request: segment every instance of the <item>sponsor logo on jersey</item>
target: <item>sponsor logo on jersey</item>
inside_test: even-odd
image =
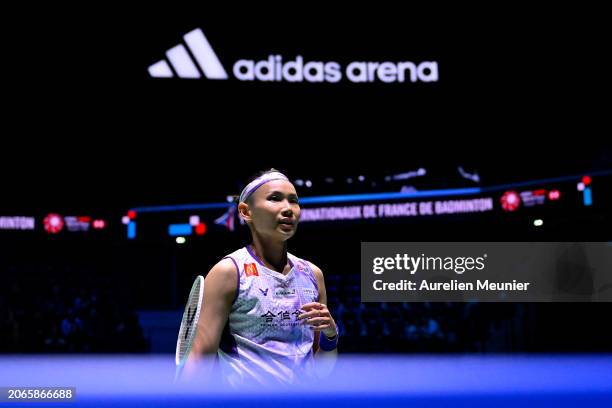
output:
[[[247,277],[252,276],[259,276],[258,270],[256,264],[254,263],[250,263],[248,264],[244,264],[244,268],[245,274]]]
[[[291,297],[296,296],[297,293],[295,288],[277,288],[275,291],[275,297]]]

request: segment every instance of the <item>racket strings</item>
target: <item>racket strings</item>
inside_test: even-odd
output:
[[[178,350],[177,363],[182,363],[187,354],[189,353],[195,332],[194,325],[197,324],[196,318],[199,314],[201,285],[201,280],[198,278],[194,284],[190,293],[187,306],[183,316],[179,333],[177,352]]]

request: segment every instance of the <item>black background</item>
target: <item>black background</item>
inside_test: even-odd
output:
[[[363,174],[374,179],[424,166],[430,171],[425,188],[465,187],[467,183],[456,176],[456,165],[480,172],[483,186],[610,169],[608,94],[610,65],[607,57],[609,30],[599,10],[569,6],[552,8],[419,5],[323,4],[309,3],[291,9],[279,4],[262,7],[238,5],[223,10],[175,3],[164,7],[143,4],[139,6],[38,7],[9,13],[10,25],[6,25],[3,99],[2,186],[0,208],[5,215],[55,211],[103,214],[116,219],[132,206],[221,201],[229,194],[237,194],[247,177],[258,170],[276,166],[293,178],[354,177]],[[201,26],[227,72],[238,58],[264,60],[271,54],[325,61],[439,61],[439,83],[301,84],[149,78],[146,70],[187,32]],[[346,269],[336,254],[352,254],[364,240],[609,240],[610,209],[603,204],[593,214],[558,214],[550,229],[534,233],[530,217],[450,217],[400,228],[347,226],[344,231],[305,233],[292,241],[297,254],[323,264],[325,270],[358,270],[357,251]],[[139,288],[145,273],[157,280],[155,296],[139,298],[139,307],[176,307],[181,301],[164,291],[172,261],[185,272],[179,280],[179,293],[216,259],[241,243],[242,236],[227,238],[222,244],[203,241],[179,250],[170,243],[130,245],[113,240],[97,242],[5,240],[4,264],[19,265],[27,261],[96,269],[97,273],[130,276],[128,288]],[[584,321],[585,310],[567,305],[547,305],[550,309],[539,320],[549,329],[543,329],[534,349],[559,349],[589,349],[589,338],[580,330],[563,343],[553,316],[591,327],[605,315],[604,305],[581,305],[593,319]]]
[[[605,104],[609,67],[605,51],[606,27],[596,11],[567,7],[557,9],[423,6],[321,5],[312,4],[296,8],[239,6],[224,9],[180,4],[169,6],[59,8],[27,10],[15,14],[7,40],[7,90],[4,112],[7,123],[2,164],[7,194],[3,205],[38,206],[40,200],[56,203],[123,208],[136,205],[213,199],[238,189],[242,180],[263,167],[279,167],[296,176],[366,171],[383,174],[422,166],[453,169],[457,164],[480,169],[486,182],[510,181],[604,167],[609,156],[601,153],[601,140],[606,134]],[[165,50],[179,43],[183,34],[201,26],[228,73],[237,58],[261,60],[272,54],[282,54],[286,60],[300,54],[307,60],[439,61],[439,83],[302,84],[148,78],[146,67],[164,57]]]

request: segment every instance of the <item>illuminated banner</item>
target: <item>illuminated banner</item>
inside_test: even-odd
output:
[[[69,232],[87,232],[91,230],[104,230],[107,226],[107,222],[102,219],[94,219],[90,216],[65,216],[55,213],[49,213],[43,220],[43,225],[46,232],[50,234],[57,234],[65,229]]]
[[[384,83],[425,82],[438,82],[438,63],[434,61],[415,62],[411,61],[353,61],[344,65],[335,61],[310,61],[299,55],[292,58],[287,58],[280,55],[269,55],[265,53],[266,57],[260,60],[240,59],[235,62],[231,70],[234,79],[241,81],[336,83],[346,80],[353,83],[365,83],[380,82]],[[185,44],[180,43],[166,51],[166,57],[148,67],[149,76],[156,78],[170,78],[175,76],[174,71],[179,78],[198,79],[203,76],[213,80],[228,80],[230,77],[201,29],[197,28],[182,36]]]
[[[34,217],[18,216],[0,216],[0,230],[34,230],[35,226],[35,221]]]
[[[64,218],[66,226],[68,231],[73,232],[84,232],[89,231],[90,225],[91,217],[87,216],[66,216]]]
[[[392,203],[383,203],[353,206],[306,208],[301,209],[301,215],[300,222],[333,221],[367,219],[385,218],[408,217],[426,216],[452,214],[467,213],[478,213],[492,211],[494,208],[493,199],[489,197],[485,198],[450,200]]]

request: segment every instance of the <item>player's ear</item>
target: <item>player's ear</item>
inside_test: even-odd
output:
[[[244,202],[242,202],[238,204],[238,212],[240,217],[246,222],[251,221],[252,218],[251,213],[249,206]]]

